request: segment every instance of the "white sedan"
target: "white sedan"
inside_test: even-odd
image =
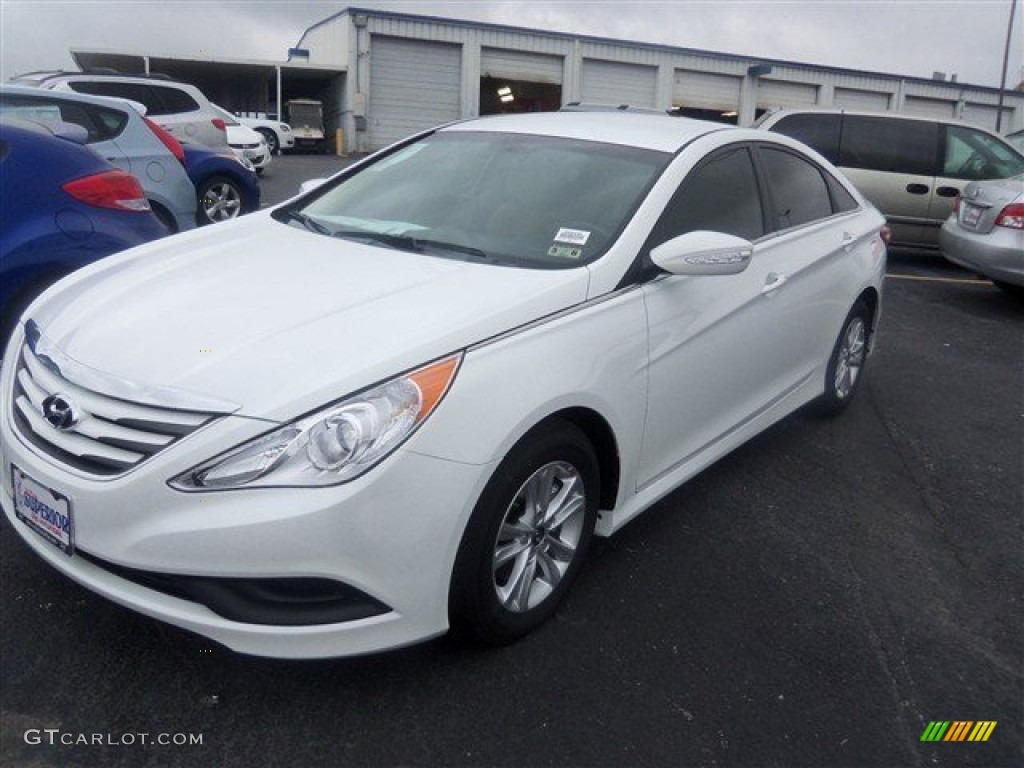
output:
[[[550,616],[576,576],[593,534],[607,537],[686,479],[811,400],[830,413],[843,409],[857,392],[878,320],[886,254],[883,217],[824,159],[789,137],[666,116],[577,112],[494,117],[451,125],[402,141],[276,209],[125,252],[65,278],[28,308],[8,347],[0,380],[0,459],[3,509],[24,541],[49,564],[109,599],[245,652],[281,658],[354,655],[422,641],[457,625],[492,643],[519,638]]]

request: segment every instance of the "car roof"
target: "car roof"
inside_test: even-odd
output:
[[[995,135],[993,131],[983,126],[950,117],[936,117],[903,113],[837,108],[794,107],[775,110],[765,114],[755,123],[755,127],[762,127],[768,123],[774,124],[776,120],[788,115],[805,114],[824,114],[908,120],[931,123],[940,123],[967,127],[980,130]]]
[[[0,93],[6,93],[53,100],[60,100],[98,105],[129,112],[136,112],[143,117],[147,111],[145,106],[136,101],[124,98],[86,94],[73,91],[54,90],[24,85],[8,83],[0,83]]]
[[[739,129],[723,124],[672,116],[621,111],[567,111],[490,116],[454,123],[444,127],[443,131],[483,131],[530,134],[601,142],[674,153],[695,139],[716,131],[738,131]]]

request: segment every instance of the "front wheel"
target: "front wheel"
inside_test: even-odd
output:
[[[264,136],[269,150],[272,155],[277,155],[279,148],[279,142],[276,133],[272,130],[265,128],[261,128],[257,131]]]
[[[586,436],[571,423],[550,422],[528,434],[505,457],[486,486],[467,525],[456,560],[449,603],[453,628],[467,630],[487,643],[506,643],[520,638],[545,621],[554,612],[580,570],[596,521],[599,476],[596,456]]]
[[[845,321],[841,332],[835,344],[826,370],[825,383],[825,392],[818,401],[819,411],[824,415],[836,415],[848,406],[860,385],[867,360],[868,344],[871,331],[872,313],[863,301],[858,301],[851,310]]]

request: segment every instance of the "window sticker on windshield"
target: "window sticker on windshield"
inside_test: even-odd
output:
[[[580,258],[582,254],[582,249],[580,248],[554,244],[549,249],[547,253],[549,257],[561,259],[569,259],[576,260]]]
[[[581,246],[586,245],[591,233],[588,231],[566,228],[560,228],[554,238],[554,242]]]

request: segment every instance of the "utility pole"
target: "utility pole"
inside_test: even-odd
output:
[[[998,101],[996,127],[996,133],[1001,130],[1002,117],[1009,55],[1011,46],[1013,25],[1015,18],[1015,13],[1017,0],[1012,0],[1007,30],[1006,42],[1004,52],[1001,81]]]

